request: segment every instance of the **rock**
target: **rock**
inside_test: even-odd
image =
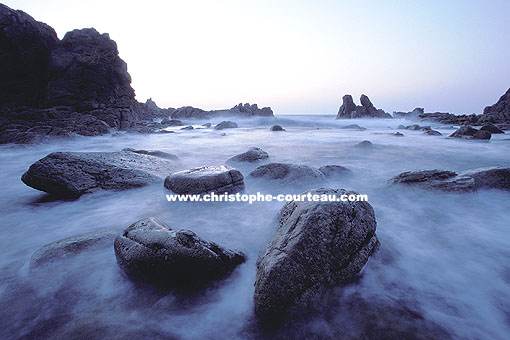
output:
[[[366,140],[364,140],[360,142],[353,146],[360,148],[371,148],[373,145],[370,141]]]
[[[205,111],[201,109],[192,107],[190,106],[187,106],[179,108],[172,112],[171,117],[171,118],[175,119],[182,118],[203,118],[205,115]]]
[[[180,120],[175,119],[171,119],[167,117],[165,117],[161,122],[162,125],[167,126],[179,126],[183,125],[182,121]]]
[[[491,136],[490,132],[486,131],[482,131],[475,129],[468,125],[463,125],[457,130],[448,137],[450,137],[466,139],[489,139],[492,137]]]
[[[35,21],[32,17],[21,11],[16,11],[4,5],[0,4],[0,92],[0,109],[8,106],[31,105],[39,105],[44,102],[46,93],[45,89],[48,79],[48,65],[51,51],[58,43],[57,34],[51,27],[43,23]]]
[[[231,114],[238,115],[237,112],[239,112],[239,115],[244,116],[251,116],[270,117],[274,117],[273,111],[272,111],[270,107],[264,107],[261,109],[258,108],[257,104],[252,104],[251,106],[248,102],[244,104],[240,103],[229,110]]]
[[[424,135],[440,136],[443,135],[439,132],[434,130],[425,130],[423,134]]]
[[[202,125],[202,126],[206,128],[209,128],[213,125],[210,123],[206,123]]]
[[[362,130],[362,131],[367,129],[363,127],[362,127],[357,124],[352,124],[348,125],[340,127],[342,129],[349,129]]]
[[[102,190],[122,190],[141,187],[154,183],[162,179],[162,174],[171,169],[176,169],[178,165],[175,161],[128,151],[119,152],[58,152],[52,153],[31,165],[21,178],[26,185],[61,198],[76,198],[84,194]]]
[[[175,230],[153,217],[149,217],[138,221],[134,223],[115,239],[114,248],[117,262],[122,270],[130,277],[145,281],[161,283],[171,287],[192,288],[214,280],[223,278],[232,272],[234,268],[245,261],[246,257],[243,253],[221,247],[215,243],[204,240],[189,230]]]
[[[496,104],[488,106],[484,109],[483,114],[480,118],[479,123],[508,124],[510,123],[510,89],[508,89],[506,93],[502,96],[500,98]]]
[[[398,175],[389,180],[392,183],[416,186],[421,188],[453,192],[457,191],[462,192],[475,190],[475,182],[473,178],[468,176],[458,176],[454,171],[434,170],[422,170],[424,171],[405,172]]]
[[[373,209],[368,202],[301,202],[293,201],[285,204],[278,214],[278,230],[258,260],[254,297],[255,313],[261,319],[269,322],[277,320],[294,309],[300,308],[306,300],[328,287],[352,279],[357,276],[379,244],[376,234],[376,222]],[[332,195],[352,194],[344,190],[316,189],[303,194]]]
[[[363,94],[360,98],[361,106],[355,106],[352,99],[351,95],[345,95],[343,98],[343,103],[338,112],[336,119],[363,118],[392,118],[392,116],[380,109],[376,109],[367,96]]]
[[[247,151],[245,152],[232,157],[227,160],[227,162],[249,162],[251,163],[266,159],[269,157],[268,153],[261,149],[261,148],[256,147],[252,147]]]
[[[501,134],[505,133],[505,132],[496,126],[492,124],[489,124],[491,123],[483,125],[480,129],[480,131],[487,131],[492,134]]]
[[[470,170],[461,173],[458,177],[470,177],[474,179],[476,189],[485,188],[505,190],[510,190],[510,168],[496,167],[489,167],[487,168],[482,168]]]
[[[176,156],[176,155],[157,150],[136,150],[132,148],[126,148],[121,151],[135,152],[133,153],[148,155],[157,157],[165,159],[174,160],[176,161],[180,159]]]
[[[398,118],[408,118],[406,119],[413,118],[417,118],[420,116],[418,115],[424,114],[424,108],[420,108],[418,107],[414,109],[410,112],[393,112],[393,117]]]
[[[193,126],[189,125],[189,126],[184,127],[179,130],[193,130],[194,129]]]
[[[406,126],[406,129],[409,130],[421,130],[421,129],[420,125],[416,125],[416,124],[414,125]]]
[[[221,130],[231,128],[238,128],[238,124],[234,122],[230,121],[222,121],[213,128],[216,130]]]
[[[207,166],[176,172],[165,178],[164,186],[170,190],[177,194],[197,194],[213,192],[220,194],[226,193],[236,193],[244,189],[244,178],[241,172],[236,169],[223,165],[218,166]]]
[[[271,180],[278,180],[285,184],[294,183],[321,183],[325,178],[324,174],[315,168],[304,165],[300,165],[280,163],[269,163],[258,167],[250,173],[250,176],[254,178],[261,178]]]
[[[285,131],[285,130],[282,126],[278,125],[274,125],[270,127],[270,131]]]
[[[42,265],[48,264],[54,261],[63,259],[70,256],[89,250],[107,246],[113,243],[114,238],[117,236],[117,232],[112,230],[100,230],[67,238],[47,244],[42,247],[33,254],[30,261],[30,270],[34,270]]]
[[[394,136],[401,137],[405,136],[405,135],[399,132],[395,132],[397,133],[393,133]]]
[[[326,165],[319,168],[317,169],[326,177],[342,177],[348,175],[352,175],[353,173],[351,170],[345,167],[337,165]]]
[[[206,111],[188,106],[189,107],[183,107],[176,110],[172,113],[172,118],[191,118],[202,119],[214,117],[226,117],[230,116],[235,117],[244,117],[248,118],[253,117],[274,117],[273,112],[270,107],[265,107],[261,109],[258,108],[257,104],[251,104],[247,103],[245,104],[239,104],[235,106],[230,109],[225,109]]]
[[[396,128],[399,129],[406,129],[406,126],[402,125],[400,125]]]

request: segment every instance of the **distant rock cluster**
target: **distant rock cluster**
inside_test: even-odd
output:
[[[390,114],[385,112],[384,110],[375,108],[375,107],[367,96],[363,94],[360,99],[361,106],[356,106],[351,95],[347,95],[343,96],[342,100],[343,102],[335,119],[369,118],[393,118]]]

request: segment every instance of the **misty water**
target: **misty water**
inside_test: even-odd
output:
[[[167,202],[162,182],[145,188],[116,192],[98,192],[73,200],[50,200],[45,194],[24,185],[19,178],[32,163],[53,151],[118,151],[126,147],[160,150],[178,155],[183,169],[199,166],[223,164],[230,157],[256,145],[269,153],[269,162],[283,162],[316,166],[336,163],[354,171],[354,176],[332,180],[321,186],[350,189],[367,195],[375,211],[381,248],[370,260],[358,281],[331,290],[326,302],[277,334],[278,338],[346,338],[359,336],[364,323],[349,297],[356,296],[369,304],[399,308],[444,330],[453,337],[469,339],[507,339],[510,332],[510,193],[496,190],[457,194],[435,192],[389,185],[386,180],[404,171],[434,169],[459,171],[488,166],[510,166],[510,141],[506,135],[494,135],[490,141],[471,141],[445,138],[454,128],[431,123],[444,136],[424,136],[421,131],[403,131],[404,137],[393,136],[397,126],[412,122],[395,119],[336,121],[333,116],[293,116],[274,119],[236,120],[240,128],[227,130],[199,129],[168,134],[101,136],[29,146],[1,146],[0,158],[2,166],[0,206],[0,269],[0,327],[4,339],[249,339],[273,336],[260,331],[254,319],[252,303],[257,257],[275,231],[275,216],[284,203],[235,203]],[[174,228],[192,230],[200,236],[229,248],[241,249],[249,258],[230,277],[194,294],[183,295],[130,281],[121,272],[116,263],[113,247],[91,250],[50,264],[40,273],[29,272],[28,265],[32,254],[43,245],[66,237],[106,228],[121,231],[135,221],[152,215]],[[247,177],[256,164],[238,166],[245,176],[246,193],[299,193],[314,186],[290,187]],[[358,124],[368,129],[364,131],[339,129],[347,124]],[[364,149],[353,146],[363,140],[370,140],[375,147]],[[269,132],[269,125],[280,123],[287,132]]]

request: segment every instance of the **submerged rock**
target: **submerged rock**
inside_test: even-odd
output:
[[[250,176],[254,178],[261,178],[271,180],[278,180],[285,184],[294,183],[321,183],[325,178],[324,174],[317,169],[310,166],[281,163],[269,163],[258,167],[250,173]]]
[[[249,162],[251,163],[256,162],[260,160],[266,159],[269,157],[268,153],[261,149],[261,148],[256,147],[252,147],[247,151],[245,152],[232,157],[227,160],[227,162]]]
[[[405,135],[399,132],[395,132],[397,133],[393,133],[394,136],[401,137],[405,136]]]
[[[178,162],[171,160],[130,151],[122,151],[120,152],[58,152],[52,153],[31,165],[21,178],[26,185],[58,197],[67,198],[76,198],[84,194],[102,190],[122,190],[141,187],[154,183],[162,179],[162,175],[170,169],[177,169]]]
[[[452,133],[449,137],[459,138],[466,139],[482,139],[486,140],[491,138],[491,133],[487,131],[483,130],[479,130],[475,129],[468,125],[464,125],[459,128],[459,129]]]
[[[193,126],[189,125],[189,126],[184,127],[179,130],[194,130]]]
[[[357,276],[379,244],[376,234],[376,222],[373,209],[368,202],[302,202],[292,201],[285,204],[278,214],[278,230],[258,260],[254,294],[255,314],[263,320],[269,322],[277,320],[294,308],[299,308],[306,300],[327,287],[352,279]],[[321,195],[333,195],[352,194],[344,190],[316,189],[305,193]]]
[[[352,175],[353,173],[351,170],[345,167],[338,165],[326,165],[319,168],[317,169],[327,177],[342,177],[348,175]]]
[[[373,144],[368,140],[364,140],[360,142],[353,146],[360,148],[369,148],[373,147]]]
[[[285,130],[282,126],[278,125],[274,125],[270,127],[270,131],[285,131]]]
[[[430,189],[446,191],[471,191],[475,190],[475,183],[473,178],[466,176],[458,177],[457,173],[452,171],[438,170],[425,170],[421,171],[405,172],[390,179],[390,183],[410,185],[420,187],[426,189]]]
[[[363,131],[367,129],[363,127],[362,127],[357,124],[351,124],[349,125],[348,125],[340,127],[342,129],[352,129],[359,130]]]
[[[135,222],[114,240],[114,248],[117,262],[122,270],[130,277],[145,281],[161,283],[174,287],[190,288],[201,285],[210,281],[223,278],[232,272],[234,268],[245,261],[246,257],[242,252],[226,249],[213,242],[206,241],[189,230],[175,230],[152,216]]]
[[[216,130],[220,130],[232,128],[238,128],[238,124],[234,122],[230,121],[222,121],[213,128]]]
[[[439,132],[434,130],[425,130],[423,134],[424,135],[439,136],[443,135]]]
[[[106,247],[111,244],[118,233],[112,230],[101,230],[70,237],[54,242],[45,245],[35,252],[32,256],[30,262],[30,270],[33,270],[42,265],[45,265],[57,260],[60,260],[87,250],[96,249],[100,247]]]
[[[226,192],[231,193],[236,193],[244,189],[244,178],[242,174],[239,170],[223,165],[218,166],[205,166],[177,172],[173,173],[165,179],[164,186],[170,190],[177,194],[198,194],[212,192],[222,194]]]
[[[133,152],[139,154],[143,154],[157,157],[165,159],[175,160],[179,160],[179,159],[176,155],[157,150],[138,150],[131,148],[126,148],[121,151],[124,151]]]

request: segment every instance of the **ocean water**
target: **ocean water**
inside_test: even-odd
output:
[[[510,332],[510,193],[496,190],[459,194],[432,192],[389,185],[388,179],[404,171],[434,169],[459,171],[488,166],[510,166],[510,139],[505,135],[494,135],[490,141],[470,141],[445,138],[455,128],[431,123],[444,136],[424,136],[421,131],[401,131],[405,137],[392,136],[398,125],[413,123],[405,120],[335,120],[333,116],[289,115],[271,119],[235,120],[240,128],[217,131],[211,129],[177,130],[176,134],[100,136],[29,146],[1,146],[0,245],[0,326],[3,339],[247,339],[375,338],[391,337],[393,328],[407,327],[403,338],[427,337],[440,338],[439,333],[462,339],[507,339]],[[302,318],[289,323],[276,334],[261,331],[254,320],[252,299],[257,257],[275,231],[275,216],[284,203],[243,203],[167,202],[162,182],[145,188],[117,192],[96,192],[71,201],[49,200],[45,194],[24,185],[19,178],[33,162],[54,151],[117,151],[127,147],[160,150],[178,155],[182,168],[223,164],[229,158],[253,146],[259,146],[270,154],[269,162],[284,162],[317,166],[335,164],[347,166],[355,176],[327,181],[322,187],[344,188],[367,194],[376,214],[381,249],[369,262],[356,282],[335,288]],[[249,258],[230,277],[192,295],[182,295],[133,282],[124,277],[115,261],[113,246],[84,252],[76,256],[52,263],[41,272],[32,273],[27,270],[31,255],[43,245],[66,237],[106,228],[121,231],[137,220],[153,216],[178,229],[190,229],[202,237],[227,247],[242,250]],[[245,176],[246,193],[299,193],[314,186],[291,187],[249,178],[248,174],[257,164],[238,166]],[[358,124],[368,129],[364,131],[339,129],[347,124]],[[362,140],[369,140],[375,145],[368,149],[353,147]],[[288,131],[271,133],[268,127],[279,123]],[[197,127],[204,122],[192,122]],[[378,307],[369,313],[370,306]]]

